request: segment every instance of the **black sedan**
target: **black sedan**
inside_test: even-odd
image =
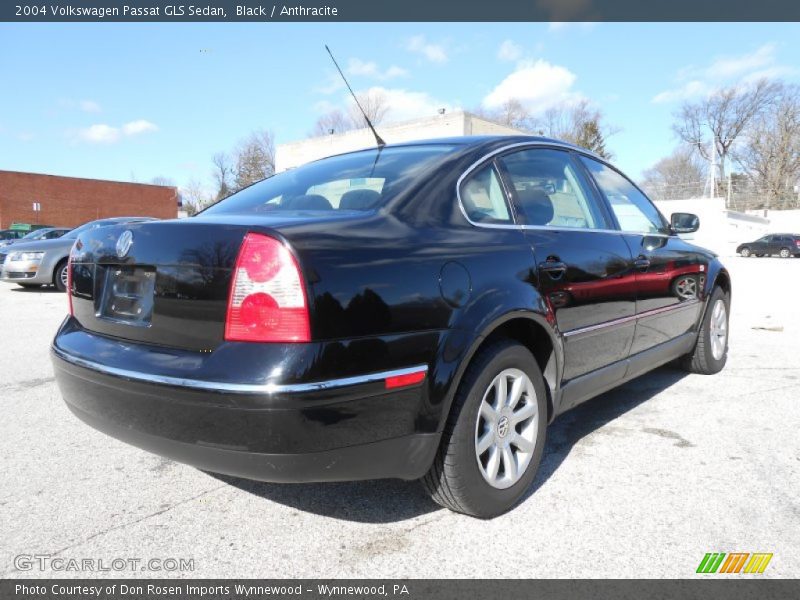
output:
[[[547,425],[561,412],[669,361],[680,359],[689,371],[710,374],[722,370],[726,357],[731,278],[714,254],[676,236],[698,229],[698,217],[680,212],[669,223],[633,183],[603,159],[559,141],[529,137],[470,137],[379,147],[324,159],[259,182],[190,219],[106,227],[81,234],[72,250],[69,283],[70,312],[52,344],[57,381],[70,410],[93,427],[142,448],[214,472],[274,482],[327,481],[379,478],[421,479],[437,503],[478,517],[491,517],[511,508],[531,485],[542,455]]]
[[[748,242],[741,244],[736,248],[736,252],[744,257],[754,256],[759,257],[777,255],[783,258],[788,258],[792,256],[800,257],[800,235],[794,234],[769,234],[752,242]]]

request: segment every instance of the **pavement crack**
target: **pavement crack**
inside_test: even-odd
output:
[[[193,501],[224,488],[229,487],[227,484],[223,484],[204,491],[196,495],[174,503],[165,507],[136,519],[117,525],[106,528],[91,535],[79,541],[64,547],[54,552],[50,553],[51,557],[59,555],[67,551],[80,546],[103,535],[138,524],[151,518],[156,517],[172,510],[173,509]],[[17,572],[17,569],[10,569],[1,574],[3,577],[9,574]]]

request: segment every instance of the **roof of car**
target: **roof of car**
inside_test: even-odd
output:
[[[527,143],[534,144],[551,144],[572,149],[602,159],[589,150],[561,140],[542,136],[526,135],[479,135],[475,136],[463,136],[421,139],[387,144],[382,148],[397,148],[430,145],[445,145],[458,146],[462,152],[481,150],[489,152],[508,146]],[[344,152],[330,156],[323,157],[312,162],[336,156],[343,156],[378,149],[376,146]]]

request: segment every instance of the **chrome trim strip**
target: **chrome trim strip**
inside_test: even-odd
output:
[[[681,302],[675,305],[653,309],[639,314],[628,316],[598,324],[570,330],[562,333],[564,337],[570,337],[599,330],[610,327],[621,325],[630,322],[660,314],[690,307],[700,303],[700,299],[694,299]]]
[[[73,356],[52,345],[51,349],[56,356],[68,363],[108,375],[125,379],[160,385],[189,388],[213,392],[224,392],[240,394],[285,394],[311,392],[382,381],[389,377],[405,375],[421,371],[428,372],[428,365],[423,365],[369,374],[309,383],[285,384],[270,383],[260,384],[243,384],[224,382],[218,382],[150,374],[105,365]]]

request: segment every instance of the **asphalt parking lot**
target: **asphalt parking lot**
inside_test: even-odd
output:
[[[763,577],[797,577],[800,555],[800,260],[725,258],[733,277],[731,347],[728,367],[718,376],[691,375],[665,367],[585,404],[557,420],[549,430],[544,460],[533,490],[515,510],[490,522],[453,514],[430,502],[416,482],[383,481],[347,484],[275,485],[218,477],[146,453],[98,433],[74,418],[60,400],[49,358],[49,343],[66,310],[66,297],[54,291],[28,291],[6,284],[0,285],[2,414],[0,421],[0,529],[0,573],[2,577],[93,576],[90,572],[19,571],[14,567],[14,556],[42,554],[110,562],[116,558],[194,558],[194,571],[169,574],[198,577],[691,577],[706,552],[769,552],[775,554]],[[165,576],[164,572],[137,572],[139,576]]]

